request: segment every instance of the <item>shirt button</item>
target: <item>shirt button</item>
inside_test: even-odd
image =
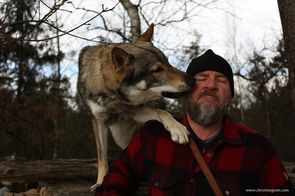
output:
[[[227,190],[225,190],[225,195],[230,195],[230,192]]]
[[[212,157],[212,153],[209,152],[205,155],[210,158]]]
[[[158,187],[159,186],[159,182],[157,180],[154,184],[154,186]]]
[[[206,151],[206,149],[204,148],[201,149],[202,154],[204,154]]]

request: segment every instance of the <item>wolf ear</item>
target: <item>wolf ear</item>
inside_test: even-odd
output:
[[[153,34],[154,28],[154,24],[152,23],[146,31],[140,36],[139,41],[150,42],[151,42]]]
[[[114,65],[116,71],[120,71],[124,69],[124,67],[132,63],[134,56],[128,53],[122,49],[118,47],[114,47],[112,50],[112,61]]]

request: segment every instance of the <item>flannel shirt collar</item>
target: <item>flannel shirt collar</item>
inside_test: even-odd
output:
[[[221,142],[225,142],[229,144],[236,145],[240,145],[243,143],[239,132],[237,127],[234,122],[233,122],[229,116],[225,116],[223,121],[224,123],[223,130],[221,130],[222,132],[222,134],[220,138],[223,141]],[[195,135],[193,132],[193,131],[188,122],[188,120],[186,116],[183,120],[183,124],[187,127],[190,133],[192,133],[193,137]]]
[[[231,144],[236,145],[241,145],[243,143],[241,137],[241,136],[236,125],[231,119],[230,117],[226,116],[225,115],[224,124],[224,130],[223,134],[224,140],[225,141]]]

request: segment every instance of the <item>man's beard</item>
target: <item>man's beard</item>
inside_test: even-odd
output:
[[[228,109],[228,105],[224,105],[223,107],[215,105],[202,104],[194,103],[190,101],[188,101],[186,105],[186,110],[192,120],[201,125],[206,127],[207,126],[214,124],[221,120],[225,115],[226,114]]]

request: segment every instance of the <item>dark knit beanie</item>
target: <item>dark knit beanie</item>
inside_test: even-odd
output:
[[[222,57],[216,54],[210,49],[200,56],[193,59],[192,60],[187,69],[186,73],[192,76],[195,76],[195,74],[200,72],[207,71],[215,71],[220,72],[226,75],[229,81],[231,90],[232,97],[234,97],[234,90],[233,73],[231,67],[227,61]]]

